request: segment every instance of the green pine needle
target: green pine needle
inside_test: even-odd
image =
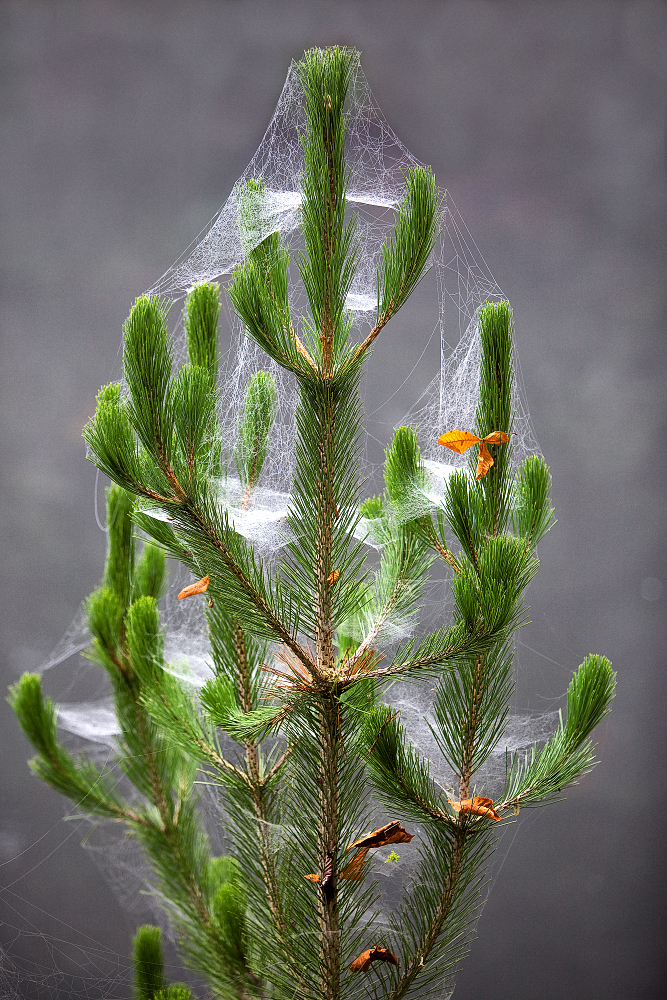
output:
[[[190,363],[203,368],[208,372],[211,384],[215,388],[218,368],[218,325],[220,309],[220,292],[219,285],[214,283],[203,283],[194,287],[188,295],[184,311],[184,321],[187,337]]]
[[[243,411],[239,426],[239,440],[234,456],[240,479],[245,491],[244,503],[249,502],[251,493],[259,478],[270,446],[270,433],[277,411],[277,392],[274,378],[269,372],[259,371],[249,379],[244,398]]]
[[[154,1000],[155,996],[167,986],[164,970],[164,964],[161,941],[161,931],[159,927],[146,924],[139,927],[133,940],[133,958],[135,969],[135,985],[134,989],[136,1000]]]

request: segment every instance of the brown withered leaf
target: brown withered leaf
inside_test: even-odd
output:
[[[351,860],[340,873],[340,878],[355,881],[360,881],[362,877],[362,866],[368,852],[369,848],[361,847]]]
[[[485,443],[480,441],[478,462],[476,472],[476,481],[478,481],[486,475],[495,462]]]
[[[362,866],[369,848],[361,848],[348,864],[339,872],[339,878],[354,881],[361,881]],[[331,879],[330,858],[328,854],[322,884],[323,889]],[[319,875],[315,874],[309,874],[304,877],[315,883],[319,883],[320,879]]]
[[[356,847],[369,849],[397,843],[408,843],[413,839],[414,835],[407,833],[398,821],[391,821],[391,822],[350,844],[346,849],[348,851]]]
[[[449,803],[455,812],[469,812],[473,814],[489,817],[501,822],[502,818],[493,807],[493,800],[486,797],[477,796],[475,797],[462,800],[459,802],[448,799]]]
[[[210,580],[208,575],[200,580],[184,588],[178,595],[179,600],[195,595],[202,594],[206,592],[208,588]]]
[[[334,583],[339,577],[339,573],[337,570],[333,570],[329,575],[327,578],[327,582],[330,584]]]
[[[354,881],[360,881],[362,877],[362,867],[367,854],[370,849],[398,843],[409,843],[415,835],[406,832],[398,821],[391,822],[354,842],[348,845],[346,851],[358,847],[357,851],[350,861],[339,873],[339,878]],[[322,889],[332,880],[332,856],[328,854],[326,859],[322,882]],[[315,883],[320,883],[320,876],[316,874],[308,874],[304,877]]]
[[[442,445],[458,454],[462,454],[469,448],[481,440],[478,436],[467,431],[455,430],[442,434],[438,439],[438,444]]]
[[[363,952],[355,959],[349,967],[350,971],[367,971],[373,961],[382,961],[397,966],[401,965],[397,959],[389,949],[378,946],[374,947]]]

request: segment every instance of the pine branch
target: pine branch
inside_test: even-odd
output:
[[[279,321],[283,331],[310,368],[316,370],[315,363],[294,330],[289,307],[286,284],[281,269],[277,273],[280,280],[274,282],[274,264],[282,257],[287,260],[287,253],[282,247],[279,233],[275,231],[276,221],[271,215],[264,180],[251,178],[238,190],[238,220],[241,243],[247,258],[256,266],[258,275],[264,279],[266,290],[272,298],[272,308]],[[266,337],[266,331],[262,330],[261,336]]]
[[[247,775],[239,768],[224,758],[217,748],[211,733],[207,731],[196,716],[191,699],[186,698],[177,681],[164,674],[159,682],[143,693],[144,702],[152,717],[168,732],[178,745],[198,759],[206,761],[222,778],[226,776],[238,782],[247,783]]]
[[[129,756],[119,763],[137,787],[144,792],[156,807],[161,823],[159,830],[150,831],[141,838],[152,856],[157,873],[181,899],[204,929],[210,925],[210,917],[200,883],[199,870],[204,863],[203,843],[197,830],[191,803],[184,805],[181,794],[174,799],[174,778],[178,765],[165,750],[164,741],[158,734],[143,702],[142,691],[148,689],[161,667],[161,648],[158,612],[154,598],[145,596],[134,601],[129,609],[126,620],[127,659],[133,666],[132,675],[120,679],[116,694],[117,710]],[[164,866],[165,849],[171,857],[172,868],[169,874]]]
[[[438,235],[440,201],[435,184],[434,177],[429,168],[417,167],[409,170],[406,179],[406,193],[398,207],[398,215],[393,238],[382,249],[383,263],[377,277],[378,299],[377,319],[373,328],[355,352],[355,357],[359,358],[366,354],[381,331],[402,306],[427,271],[429,257]]]
[[[218,368],[218,342],[217,331],[220,309],[219,284],[204,283],[194,287],[187,297],[184,313],[184,322],[188,343],[188,351],[191,364],[201,367],[208,372],[212,387],[216,385]]]
[[[437,510],[436,515],[437,530],[431,515],[418,518],[411,522],[410,526],[415,533],[429,545],[446,564],[456,572],[460,572],[460,565],[446,543],[444,535],[444,518],[442,510]]]
[[[247,510],[250,504],[253,490],[260,476],[268,451],[270,431],[276,414],[277,404],[277,396],[274,378],[269,372],[259,371],[249,379],[245,392],[243,416],[239,424],[239,441],[235,453],[235,459],[239,476],[244,488],[242,510]]]
[[[447,764],[459,777],[459,799],[468,798],[471,777],[494,750],[505,727],[512,688],[512,650],[508,647],[497,643],[489,652],[460,661],[457,671],[453,671],[441,678],[436,689],[433,709],[434,723],[430,728]]]
[[[387,1000],[402,1000],[414,982],[423,970],[424,966],[441,934],[452,909],[457,891],[463,852],[464,835],[459,833],[456,838],[449,869],[440,898],[433,911],[430,923],[405,967],[396,985],[387,996]]]
[[[280,756],[269,770],[264,775],[261,780],[263,786],[269,786],[273,779],[277,777],[289,760],[293,751],[293,747],[289,746]]]
[[[461,828],[445,830],[441,827],[427,828],[429,844],[420,850],[420,862],[405,903],[390,921],[394,937],[400,944],[399,949],[404,958],[403,971],[391,990],[386,994],[387,1000],[399,1000],[415,987],[419,996],[442,996],[443,991],[453,989],[453,977],[459,963],[467,951],[469,929],[479,905],[485,866],[492,848],[489,832]]]
[[[134,494],[157,505],[167,514],[189,553],[200,567],[211,559],[212,593],[223,600],[230,599],[249,615],[248,621],[287,645],[308,667],[311,659],[271,606],[272,598],[281,597],[277,586],[271,594],[252,550],[229,526],[226,513],[221,521],[206,476],[206,463],[198,460],[204,446],[214,400],[208,379],[196,374],[205,370],[192,368],[171,384],[171,353],[166,332],[164,307],[156,300],[146,297],[137,301],[126,324],[124,357],[131,397],[130,405],[122,404],[116,389],[101,396],[95,416],[85,431],[98,466]],[[133,457],[127,458],[132,437],[131,424],[155,464],[153,471],[133,445]],[[114,444],[122,446],[123,461],[112,454]],[[216,580],[216,566],[222,579]]]
[[[231,707],[236,705],[244,717],[252,715],[262,694],[260,669],[266,654],[266,646],[247,634],[241,624],[216,605],[207,612],[216,679],[207,684],[202,692],[202,704],[206,706],[214,719],[225,722]],[[230,795],[234,798],[240,793],[242,804],[249,796],[254,816],[254,830],[269,917],[276,933],[278,947],[287,963],[290,959],[289,940],[291,936],[291,929],[284,914],[284,905],[278,881],[273,848],[269,833],[269,815],[271,796],[268,784],[279,772],[290,754],[283,754],[269,774],[263,776],[257,740],[251,737],[242,739],[245,758],[244,784],[229,787]]]
[[[517,471],[514,486],[514,503],[512,511],[512,523],[515,533],[524,540],[526,552],[532,552],[545,534],[555,523],[552,518],[553,510],[550,506],[549,492],[551,479],[548,468],[542,458],[535,456],[527,458]]]
[[[497,805],[498,809],[511,807],[517,811],[520,807],[538,805],[553,798],[565,787],[574,783],[597,764],[589,737],[593,730],[609,712],[614,695],[616,681],[608,659],[598,656],[591,656],[586,658],[574,675],[568,689],[568,708],[566,724],[561,723],[554,736],[539,751],[535,745],[521,763],[517,755],[514,756],[501,802]]]
[[[185,507],[175,525],[188,543],[200,568],[210,569],[211,580],[210,591],[214,598],[233,603],[239,610],[244,609],[244,618],[253,625],[254,632],[285,644],[310,671],[317,667],[308,651],[301,645],[271,606],[271,598],[281,597],[276,583],[272,588],[264,579],[253,550],[229,525],[226,512],[221,523],[215,524],[213,508],[208,504],[204,509]],[[284,605],[284,609],[291,613],[291,605]],[[216,568],[220,576],[220,584],[216,572]],[[294,621],[295,632],[298,621]]]
[[[161,935],[161,928],[143,924],[138,930],[133,941],[133,958],[135,969],[135,995],[138,1000],[153,1000],[154,995],[166,987],[167,983],[164,973],[164,963],[160,941]]]
[[[147,545],[131,576],[131,589],[127,587],[128,570],[134,565],[134,542],[130,528],[131,503],[115,486],[108,493],[109,552],[105,574],[107,585],[96,592],[88,603],[90,627],[95,640],[94,658],[106,665],[112,679],[116,711],[122,734],[119,741],[125,753],[118,762],[138,791],[152,804],[139,816],[126,810],[123,818],[130,822],[152,863],[156,876],[173,908],[172,915],[188,940],[187,950],[195,967],[206,970],[213,956],[217,964],[226,947],[208,909],[208,844],[197,823],[194,802],[191,797],[193,766],[161,732],[146,707],[160,677],[164,675],[162,668],[162,641],[155,597],[161,591],[165,557],[153,546]],[[244,997],[244,991],[235,990],[234,996]]]
[[[501,431],[511,435],[513,416],[511,393],[513,380],[512,349],[513,319],[508,302],[502,301],[498,303],[488,303],[479,315],[479,330],[481,345],[479,400],[476,412],[476,429],[479,437],[483,438],[493,431]],[[488,473],[477,484],[484,498],[486,510],[485,527],[489,535],[496,536],[506,528],[512,492],[511,461],[512,444],[488,445],[494,463]]]
[[[39,675],[25,673],[18,682],[10,687],[8,700],[13,709],[24,732],[37,754],[30,763],[31,770],[49,785],[75,802],[77,806],[95,815],[112,819],[123,819],[137,826],[154,827],[150,818],[126,805],[116,794],[111,782],[112,776],[99,771],[95,765],[83,755],[76,759],[66,751],[57,738],[57,724],[55,708],[50,698],[44,698],[41,688],[41,679]]]
[[[257,743],[253,740],[248,740],[245,744],[247,778],[251,793],[256,819],[256,828],[261,864],[264,871],[268,906],[282,945],[286,950],[288,929],[282,910],[282,902],[278,886],[272,849],[266,833],[267,814],[264,782],[261,777]],[[242,711],[247,715],[255,708],[246,650],[246,638],[242,626],[237,623],[233,624],[234,647],[237,661],[239,694]]]
[[[192,499],[169,467],[170,484],[176,492],[167,498],[140,480],[124,476],[118,464],[103,470],[132,493],[156,504],[166,510],[181,542],[173,541],[171,534],[162,527],[151,529],[146,518],[137,517],[162,544],[181,553],[187,564],[208,570],[212,578],[211,592],[214,597],[234,602],[245,614],[256,630],[287,645],[309,670],[313,665],[311,658],[271,606],[273,600],[277,597],[283,611],[291,612],[291,606],[285,603],[278,587],[265,580],[252,549],[229,525],[226,512],[221,519],[205,484],[188,483],[197,489]],[[99,447],[109,425],[107,404],[97,412],[88,430],[91,447]],[[116,399],[111,406],[114,415],[119,409],[120,403]],[[102,470],[104,463],[95,456],[94,460]]]
[[[412,535],[399,529],[396,536],[392,537],[383,547],[380,573],[378,578],[376,600],[379,610],[375,615],[374,620],[355,652],[345,662],[344,676],[352,677],[373,648],[387,623],[395,616],[404,621],[414,612],[430,567],[430,561],[424,550],[424,546]]]
[[[484,522],[480,492],[474,488],[463,473],[456,472],[449,477],[445,491],[445,512],[447,520],[467,557],[477,572],[479,572],[478,553],[484,543],[484,531],[479,529]]]
[[[422,758],[413,750],[397,717],[388,706],[379,706],[367,712],[362,720],[360,736],[362,750],[375,787],[390,808],[400,808],[420,822],[452,825],[452,817],[443,804],[439,795],[434,794],[428,760]]]
[[[314,372],[316,367],[312,359],[295,333],[289,313],[287,286],[289,260],[287,252],[283,247],[277,246],[271,256],[260,262],[252,257],[234,270],[227,291],[237,314],[244,324],[250,337],[271,357],[286,369],[304,378]]]
[[[364,673],[364,678],[377,679],[400,675],[421,674],[426,675],[447,666],[454,666],[455,662],[465,655],[473,655],[486,651],[495,640],[501,638],[504,633],[504,627],[484,631],[483,622],[478,620],[474,625],[461,621],[450,628],[443,628],[425,636],[416,646],[413,639],[398,648],[393,663],[386,667],[373,667]]]
[[[349,173],[345,161],[346,120],[343,109],[356,57],[355,52],[334,47],[323,52],[315,50],[306,53],[297,70],[304,91],[308,126],[303,141],[305,170],[301,180],[302,194],[301,214],[306,253],[300,256],[299,267],[311,308],[313,337],[317,345],[321,372],[328,376],[347,339],[349,323],[345,316],[345,302],[356,267],[357,247],[355,243],[356,217],[345,225],[346,195]]]
[[[473,765],[481,703],[485,687],[485,671],[488,659],[484,656],[478,656],[475,661],[475,666],[470,694],[468,718],[464,722],[464,733],[461,757],[459,767],[459,799],[462,800],[468,797],[471,777],[473,773]]]

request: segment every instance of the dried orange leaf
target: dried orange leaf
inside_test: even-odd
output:
[[[494,463],[494,460],[483,440],[480,444],[478,462],[476,472],[476,480],[478,481],[486,475],[491,467]]]
[[[357,847],[357,851],[351,860],[339,873],[339,878],[354,881],[360,881],[362,877],[362,867],[369,849],[396,843],[408,843],[413,839],[414,835],[407,833],[398,821],[393,821],[348,846],[347,851]],[[327,855],[322,881],[323,890],[332,877],[332,855]],[[320,876],[316,874],[309,874],[304,877],[315,883],[320,883]]]
[[[469,812],[473,814],[489,817],[501,822],[502,818],[493,807],[493,800],[486,797],[477,796],[475,797],[462,800],[459,802],[448,799],[449,803],[455,812]]]
[[[195,595],[205,593],[208,588],[210,580],[208,575],[200,580],[184,588],[178,595],[179,600]]]
[[[400,965],[397,959],[389,949],[376,946],[361,953],[352,963],[349,967],[350,971],[367,971],[373,961],[382,961],[398,966]]]
[[[444,433],[438,439],[438,443],[459,454],[463,454],[466,450],[476,443],[480,441],[479,437],[467,431],[455,430]]]
[[[486,444],[497,445],[507,443],[509,440],[509,436],[506,432],[498,431],[494,431],[487,435],[482,439]]]
[[[327,578],[327,582],[330,584],[334,583],[338,578],[339,576],[339,572],[335,570],[331,572]]]
[[[348,864],[340,873],[340,878],[355,881],[360,881],[362,876],[362,866],[369,849],[368,847],[361,847]]]
[[[391,822],[350,844],[345,850],[350,850],[355,847],[361,847],[369,849],[396,843],[408,843],[413,839],[414,835],[407,833],[398,821],[391,821]]]

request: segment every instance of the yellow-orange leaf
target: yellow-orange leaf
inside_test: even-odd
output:
[[[509,439],[509,435],[505,432],[499,431],[494,431],[484,437],[482,440],[488,444],[496,445],[508,443]]]
[[[438,439],[438,444],[442,445],[458,454],[462,454],[469,448],[480,441],[479,437],[467,431],[455,430],[442,434]]]
[[[407,833],[398,821],[391,821],[391,822],[350,844],[346,849],[348,851],[356,847],[369,849],[397,843],[408,843],[413,839],[414,835]]]
[[[206,592],[208,588],[210,580],[208,575],[200,580],[184,588],[178,595],[179,600],[195,595],[201,594]]]
[[[449,803],[455,812],[469,812],[473,814],[490,817],[497,821],[501,821],[502,817],[497,813],[493,807],[493,800],[486,797],[478,796],[462,800],[459,802],[448,799]]]
[[[379,946],[376,946],[361,953],[352,963],[349,967],[350,971],[367,971],[373,961],[383,961],[397,966],[401,965],[390,950]]]
[[[319,875],[315,874],[308,874],[304,876],[304,877],[314,883],[318,883],[319,881]]]
[[[338,578],[339,576],[339,572],[335,570],[331,572],[327,578],[327,582],[330,584],[334,583]]]
[[[483,440],[480,444],[478,462],[476,472],[476,481],[478,481],[486,475],[495,462]]]

